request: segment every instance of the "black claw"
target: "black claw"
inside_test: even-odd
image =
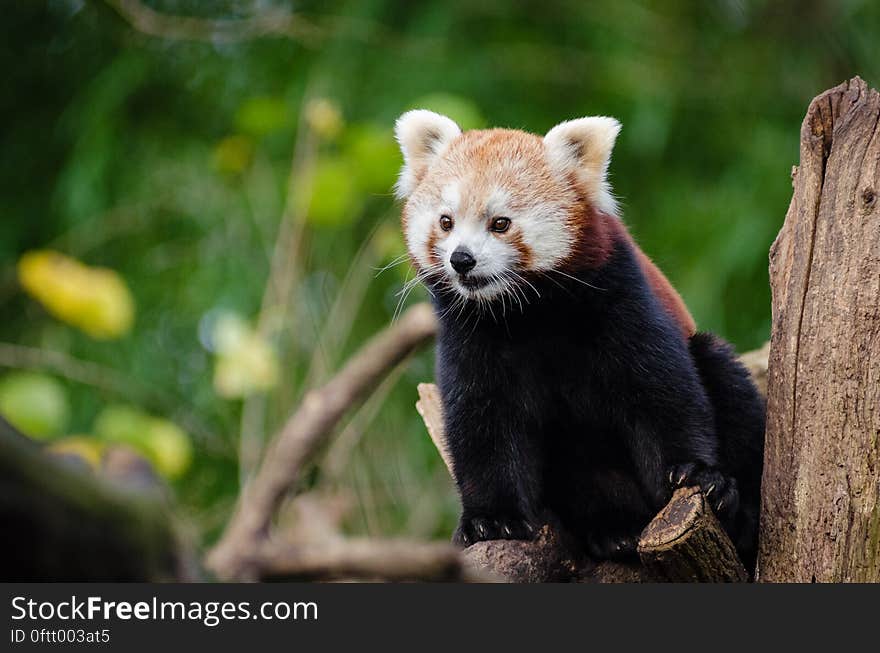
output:
[[[631,536],[627,536],[594,534],[587,542],[588,550],[592,558],[596,560],[612,559],[621,560],[631,559],[637,553],[637,539]]]
[[[735,478],[727,476],[717,469],[692,463],[687,463],[670,468],[670,478],[678,478],[677,483],[671,484],[673,489],[680,486],[697,486],[701,488],[705,497],[713,499],[712,506],[715,512],[723,522],[728,523],[737,513],[739,502],[739,495]]]
[[[453,537],[453,542],[462,546],[466,547],[480,541],[503,539],[525,540],[532,539],[535,529],[530,523],[520,517],[495,519],[483,517],[467,517],[463,516]]]

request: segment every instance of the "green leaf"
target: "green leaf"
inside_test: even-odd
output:
[[[67,427],[70,413],[69,403],[64,387],[55,379],[45,374],[32,372],[11,372],[0,381],[0,414],[15,427],[24,433],[37,439],[50,439],[61,435]]]
[[[106,407],[97,417],[93,429],[98,437],[108,442],[127,445],[147,458],[160,474],[169,478],[177,478],[187,470],[192,460],[192,445],[186,433],[175,424],[166,419],[152,416],[133,406],[114,404]]]

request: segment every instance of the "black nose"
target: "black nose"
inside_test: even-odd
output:
[[[474,268],[476,264],[476,260],[468,249],[458,247],[452,254],[450,258],[450,262],[455,271],[461,274],[465,274]]]

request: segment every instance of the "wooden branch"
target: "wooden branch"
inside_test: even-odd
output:
[[[131,27],[144,34],[171,40],[202,41],[213,43],[242,41],[267,36],[280,36],[310,42],[323,33],[317,28],[300,17],[282,9],[264,10],[250,18],[222,19],[204,18],[196,16],[172,15],[157,11],[140,0],[106,0],[107,4],[115,10]]]
[[[451,582],[492,580],[491,576],[470,566],[456,548],[447,543],[429,543],[407,540],[380,540],[363,538],[300,546],[284,542],[272,542],[262,547],[253,563],[259,579],[265,581],[352,580],[378,580],[391,582],[414,581],[430,581]]]
[[[639,549],[642,565],[605,562],[598,564],[586,558],[568,536],[557,528],[545,524],[534,541],[496,540],[476,543],[464,550],[464,557],[478,567],[484,568],[512,582],[650,582],[659,581],[722,582],[745,581],[748,577],[731,541],[705,502],[699,488],[681,488],[674,493],[669,503],[641,534]],[[418,384],[419,399],[416,406],[436,447],[450,472],[454,476],[445,436],[439,391],[435,384]],[[759,355],[751,354],[753,374],[766,372]]]
[[[421,383],[416,387],[420,398],[416,403],[416,410],[421,416],[426,426],[428,432],[451,476],[455,479],[455,475],[445,436],[442,412],[442,402],[440,397],[439,390],[435,384]]]
[[[674,582],[744,582],[748,580],[748,575],[736,552],[734,546],[721,525],[707,505],[700,488],[681,488],[675,492],[670,502],[645,529],[641,535],[638,549],[642,564],[659,579]]]
[[[15,544],[8,542],[0,561],[0,576],[5,581],[164,581],[180,579],[184,570],[177,540],[161,502],[129,492],[121,492],[88,473],[45,454],[39,445],[17,432],[0,417],[0,512],[4,537],[15,540]]]
[[[880,94],[857,77],[818,96],[810,104],[801,129],[800,164],[793,174],[793,196],[782,228],[769,253],[773,316],[768,385],[768,415],[762,495],[759,576],[761,581],[824,582],[880,581],[880,443],[880,263]]]
[[[533,541],[499,540],[479,542],[464,549],[463,555],[474,567],[487,570],[510,582],[530,583],[547,582],[569,582],[577,577],[583,564],[582,556],[578,555],[562,541],[558,532],[545,525],[539,532],[537,538]]]
[[[270,523],[276,509],[286,493],[297,485],[304,466],[327,440],[338,421],[349,409],[368,395],[391,369],[433,337],[436,330],[436,321],[430,304],[418,304],[407,310],[398,321],[375,336],[347,362],[340,372],[323,386],[306,394],[301,404],[269,445],[259,470],[243,490],[235,513],[219,543],[208,556],[207,565],[221,579],[250,579],[255,577],[250,558],[268,537]]]

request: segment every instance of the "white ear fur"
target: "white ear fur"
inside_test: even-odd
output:
[[[404,162],[395,190],[398,198],[403,199],[409,196],[415,188],[418,182],[430,165],[445,149],[450,142],[461,133],[459,126],[449,118],[427,110],[412,110],[405,113],[396,121],[395,136],[403,154]]]
[[[567,121],[559,124],[551,129],[544,137],[548,160],[552,168],[562,174],[575,173],[595,206],[601,210],[615,214],[617,209],[607,178],[608,167],[616,138],[622,126],[614,117],[594,116]]]

